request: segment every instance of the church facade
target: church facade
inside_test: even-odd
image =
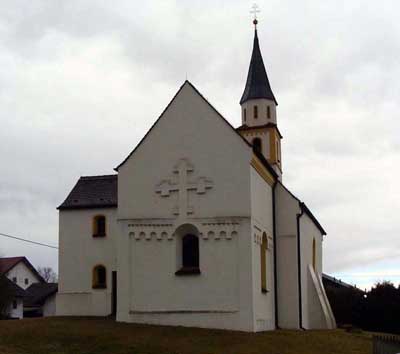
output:
[[[335,328],[335,321],[322,282],[322,244],[325,231],[305,204],[291,193],[282,182],[281,136],[277,122],[277,102],[271,88],[263,62],[256,30],[247,80],[241,102],[242,125],[236,129],[229,124],[189,81],[185,81],[153,126],[127,158],[117,167],[115,175],[81,177],[59,208],[59,291],[57,297],[57,315],[100,316],[115,314],[117,321],[153,324],[216,328],[256,332],[278,328],[309,329]]]

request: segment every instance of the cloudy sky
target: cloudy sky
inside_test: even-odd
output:
[[[0,2],[0,232],[58,245],[58,215],[56,209],[81,175],[109,174],[128,154],[149,128],[187,77],[234,126],[241,124],[239,100],[245,83],[253,38],[249,1],[148,1],[15,0]],[[398,180],[400,172],[400,29],[398,1],[343,0],[270,0],[260,1],[259,30],[260,43],[270,80],[278,103],[278,123],[283,136],[284,183],[309,205],[328,232],[324,245],[324,271],[365,288],[379,279],[389,279],[397,284],[400,280],[400,196]],[[4,256],[25,255],[36,265],[57,267],[57,254],[55,250],[30,245],[0,237],[0,254]]]

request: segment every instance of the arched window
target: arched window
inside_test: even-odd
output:
[[[98,215],[93,218],[93,237],[102,237],[106,236],[106,219],[104,215]]]
[[[260,256],[261,274],[261,291],[264,293],[268,292],[267,291],[267,244],[268,240],[265,232],[264,231],[262,238],[262,242],[260,248],[260,252],[261,252]]]
[[[257,152],[262,153],[262,143],[260,138],[254,138],[252,142],[253,148],[254,151]]]
[[[313,238],[312,249],[312,266],[315,272],[316,268],[316,243],[315,238]]]
[[[182,264],[183,268],[199,268],[199,241],[197,236],[190,234],[186,234],[182,239]]]
[[[103,289],[107,288],[107,283],[106,268],[102,265],[98,265],[93,268],[92,281],[92,288],[97,289]]]
[[[254,112],[253,110],[254,114],[254,118],[257,119],[258,117],[258,107],[256,104],[254,107]]]
[[[175,230],[174,234],[177,241],[176,244],[177,268],[178,270],[174,273],[177,275],[197,275],[201,274],[199,266],[200,265],[199,244],[199,232],[196,226],[192,224],[182,224]]]

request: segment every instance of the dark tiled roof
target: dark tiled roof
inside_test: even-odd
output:
[[[240,103],[241,104],[251,99],[263,98],[273,100],[277,105],[277,102],[271,88],[263,61],[261,53],[257,33],[257,29],[255,32],[252,55],[249,68],[246,84]]]
[[[18,257],[8,257],[0,258],[0,275],[5,274],[15,266],[19,263],[22,262],[36,275],[39,280],[39,281],[43,282],[44,280],[40,274],[37,271],[34,266],[30,263],[26,257],[20,256]]]
[[[10,270],[21,261],[25,258],[23,257],[7,257],[3,258],[0,258],[0,275],[7,273]]]
[[[59,210],[68,209],[93,208],[117,207],[117,175],[105,175],[103,176],[89,176],[81,177],[76,184],[65,200],[58,208]]]
[[[24,302],[24,306],[31,307],[39,306],[43,305],[46,299],[50,296],[54,294],[58,291],[58,283],[34,283],[25,290],[26,294],[26,298]]]

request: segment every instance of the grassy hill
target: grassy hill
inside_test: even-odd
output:
[[[78,354],[184,354],[217,354],[221,353],[244,354],[365,354],[372,353],[371,337],[366,334],[351,334],[340,330],[330,331],[278,331],[258,333],[254,334],[249,333],[177,327],[152,326],[117,323],[110,319],[76,318],[45,318],[43,319],[29,319],[10,321],[0,321],[0,354],[7,354]]]

